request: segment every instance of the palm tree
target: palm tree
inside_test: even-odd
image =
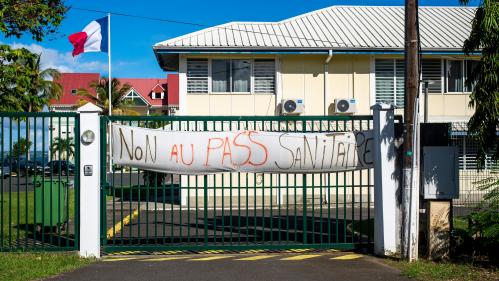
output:
[[[41,55],[31,53],[28,52],[12,63],[18,76],[15,80],[15,85],[8,86],[8,91],[2,101],[2,109],[8,111],[39,112],[43,110],[45,106],[49,104],[50,100],[56,99],[60,99],[62,92],[62,85],[56,81],[60,78],[60,73],[55,69],[50,68],[42,69],[41,64]],[[31,144],[30,137],[30,125],[29,118],[22,118],[26,123],[26,142]],[[28,159],[31,157],[28,152]]]
[[[78,89],[77,94],[83,98],[78,101],[78,105],[80,106],[89,101],[93,103],[102,109],[102,115],[109,115],[109,101],[108,96],[109,90],[109,79],[105,78],[91,82],[89,86],[91,88],[97,93],[94,95],[84,88]],[[121,98],[130,91],[131,87],[128,83],[122,85],[118,79],[114,78],[111,81],[111,88],[112,96],[111,94],[112,115],[138,115],[138,112],[135,111],[128,108],[131,104],[128,100]]]
[[[37,55],[36,60],[27,63],[26,66],[30,72],[29,86],[26,92],[22,97],[21,104],[23,111],[28,112],[39,112],[43,110],[45,106],[49,104],[50,100],[59,100],[62,94],[62,85],[56,80],[59,80],[61,74],[58,70],[51,68],[42,69],[40,63],[40,55]]]
[[[60,160],[67,160],[75,155],[75,145],[73,137],[66,138],[62,138],[56,137],[53,141],[50,149],[52,154],[56,154],[56,153],[60,152]]]

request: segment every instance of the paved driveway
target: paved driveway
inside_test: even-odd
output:
[[[322,252],[318,253],[221,254],[203,255],[156,256],[110,257],[86,267],[51,279],[49,280],[104,280],[108,281],[113,280],[191,280],[195,281],[206,280],[214,280],[218,281],[233,280],[241,281],[252,280],[284,280],[288,281],[321,280],[346,280],[350,281],[361,280],[371,281],[376,280],[410,280],[400,276],[398,271],[385,265],[377,258],[352,253],[340,252]]]

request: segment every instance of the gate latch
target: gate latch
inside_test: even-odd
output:
[[[84,165],[84,176],[92,176],[93,174],[93,165]]]

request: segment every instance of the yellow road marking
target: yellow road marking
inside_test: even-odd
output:
[[[123,226],[123,227],[129,224],[131,220],[132,220],[138,216],[139,210],[140,209],[137,209],[133,211],[132,214],[127,215],[123,220],[115,224],[114,227],[109,228],[107,232],[107,239],[111,239],[116,233],[119,233],[122,229],[122,224]]]
[[[224,253],[224,250],[208,250],[204,251],[201,251],[200,254],[213,254]]]
[[[239,252],[242,254],[248,254],[261,253],[266,251],[264,250],[246,250],[244,251]]]
[[[307,255],[301,255],[289,257],[281,259],[279,260],[290,261],[299,260],[303,260],[313,258],[323,256],[319,254],[309,254]]]
[[[113,262],[118,261],[133,260],[138,258],[135,257],[128,257],[124,258],[115,258],[105,259],[102,261],[107,262]]]
[[[334,257],[330,259],[332,260],[350,260],[357,259],[363,257],[363,255],[359,254],[346,254],[348,255],[338,256],[340,257]]]
[[[218,256],[214,256],[201,258],[191,259],[188,261],[207,261],[223,259],[232,258],[235,256],[224,256],[220,255]]]
[[[152,262],[167,261],[174,260],[187,259],[192,257],[186,256],[184,257],[164,257],[160,258],[144,259],[139,261],[148,262]]]
[[[283,252],[290,253],[297,253],[310,251],[312,249],[290,249]]]
[[[260,255],[258,256],[253,256],[237,259],[234,260],[238,261],[253,261],[266,259],[276,257],[279,255]]]

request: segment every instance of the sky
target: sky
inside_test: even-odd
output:
[[[91,9],[195,23],[212,26],[232,21],[278,21],[319,9],[335,5],[404,5],[404,0],[255,0],[247,1],[231,0],[182,0],[178,1],[158,0],[106,0],[72,0],[65,3],[73,8],[66,14],[57,34],[48,36],[41,42],[34,42],[28,34],[18,39],[14,37],[6,38],[0,34],[0,43],[7,44],[17,47],[25,47],[35,52],[42,54],[42,67],[56,68],[62,72],[98,72],[107,77],[107,53],[85,53],[73,58],[71,54],[72,47],[67,38],[70,34],[81,31],[90,21],[106,16],[102,13],[77,10],[76,8]],[[202,29],[202,27],[112,15],[111,19],[112,65],[113,77],[128,78],[132,77],[149,78],[158,78],[165,77],[166,73],[159,68],[151,46],[156,43]],[[459,0],[420,0],[420,6],[459,6]]]

